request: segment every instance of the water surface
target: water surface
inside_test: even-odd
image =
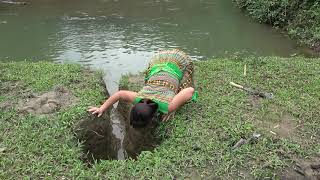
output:
[[[141,71],[146,65],[153,53],[161,49],[170,48],[178,48],[184,50],[195,59],[201,60],[239,52],[257,55],[269,55],[288,56],[297,52],[296,44],[280,33],[265,25],[258,24],[244,15],[233,5],[231,0],[137,0],[133,1],[111,0],[26,0],[27,5],[12,5],[0,3],[0,61],[13,60],[50,60],[67,63],[80,63],[89,67],[101,69],[105,72],[109,90],[115,92],[116,84],[122,73]]]

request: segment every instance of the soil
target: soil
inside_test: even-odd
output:
[[[74,96],[73,96],[69,90],[64,87],[57,87],[52,90],[38,95],[27,88],[25,86],[22,82],[16,81],[12,81],[8,82],[1,82],[0,93],[1,91],[1,96],[8,98],[0,103],[0,109],[6,110],[16,108],[20,114],[26,114],[28,113],[40,115],[45,115],[52,114],[58,111],[58,110],[66,108],[77,102],[79,100]],[[17,100],[11,99],[13,97],[17,97]]]
[[[314,157],[316,158],[308,159],[309,160],[296,159],[294,164],[296,164],[294,166],[290,167],[281,174],[281,179],[286,180],[320,180],[320,157]]]
[[[76,125],[74,131],[77,139],[81,142],[83,142],[82,146],[83,152],[82,160],[87,163],[92,164],[96,159],[97,161],[104,160],[117,159],[117,150],[120,145],[120,140],[115,137],[112,133],[112,125],[110,119],[110,112],[105,112],[102,116],[98,118],[98,117],[89,113]]]
[[[274,114],[272,113],[267,114],[262,118],[265,118],[259,121],[254,118],[253,120],[251,116],[251,118],[253,121],[257,126],[262,128],[274,136],[280,138],[284,138],[291,139],[297,135],[297,130],[300,125],[296,122],[298,122],[296,118],[289,113],[285,112],[282,112],[281,108],[278,107],[274,105],[270,105],[270,111],[274,112]],[[254,110],[261,107],[261,100],[252,98],[251,102],[250,103]],[[250,117],[250,114],[247,116]],[[299,139],[295,139],[293,140],[297,140]]]
[[[68,107],[73,104],[77,103],[77,98],[72,95],[66,88],[62,87],[56,87],[54,90],[44,93],[38,96],[33,95],[26,99],[21,100],[18,104],[18,111],[21,113],[26,113],[39,114],[37,115],[44,114],[51,114],[59,110],[59,109]]]

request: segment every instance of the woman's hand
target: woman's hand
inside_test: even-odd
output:
[[[136,92],[121,90],[120,90],[107,99],[99,108],[97,107],[89,107],[88,111],[92,113],[93,114],[97,114],[99,118],[103,113],[105,111],[112,106],[112,105],[120,100],[123,100],[127,102],[133,102],[137,94]]]
[[[100,108],[96,107],[89,107],[88,111],[94,115],[97,114],[98,118],[99,117],[103,114],[104,110]]]

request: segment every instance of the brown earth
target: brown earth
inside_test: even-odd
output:
[[[88,164],[92,164],[96,160],[117,159],[117,150],[120,144],[120,140],[115,137],[112,133],[112,125],[110,121],[110,112],[105,112],[102,116],[98,118],[97,116],[87,113],[86,117],[80,120],[80,122],[76,125],[74,129],[75,135],[78,140],[83,143],[82,145],[83,153],[82,160]]]
[[[307,159],[295,159],[294,162],[294,166],[287,168],[288,169],[284,171],[281,176],[281,179],[286,180],[320,180],[320,157],[313,157],[315,158]]]
[[[29,89],[25,87],[24,83],[17,81],[11,81],[9,82],[2,82],[0,87],[1,93],[0,95],[6,97],[4,101],[0,102],[0,109],[5,110],[12,109],[17,109],[20,114],[25,114],[29,113],[39,115],[46,115],[54,113],[61,109],[69,107],[77,102],[79,100],[74,96],[73,96],[69,90],[62,86],[56,87],[53,90],[45,92],[39,95],[33,92]],[[12,97],[17,97],[16,99],[12,99]]]
[[[77,98],[72,95],[66,88],[62,87],[55,87],[54,90],[46,92],[38,96],[33,95],[28,97],[27,99],[23,99],[18,103],[18,107],[17,108],[20,113],[30,113],[39,115],[44,114],[51,114],[59,110],[59,109],[68,107],[74,104],[78,101]]]

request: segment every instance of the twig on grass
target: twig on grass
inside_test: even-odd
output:
[[[240,89],[245,91],[252,95],[254,95],[258,96],[262,98],[271,99],[273,98],[273,94],[271,93],[257,91],[250,88],[245,87],[241,85],[237,84],[233,82],[230,82],[229,84]]]

